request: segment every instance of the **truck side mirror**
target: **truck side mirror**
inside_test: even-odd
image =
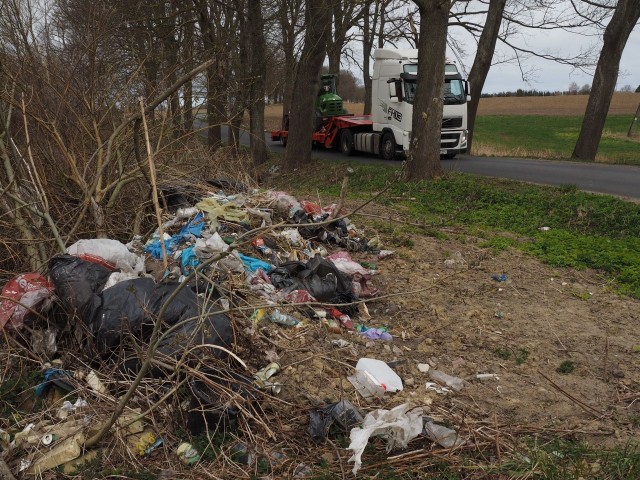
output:
[[[469,84],[467,80],[465,80],[463,81],[464,85],[464,90],[466,98],[467,103],[468,102],[471,100]]]

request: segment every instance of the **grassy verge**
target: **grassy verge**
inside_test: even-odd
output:
[[[582,120],[582,116],[521,116],[512,115],[508,116],[477,116],[474,135],[474,153],[482,155],[551,158],[570,158],[574,146],[578,137]],[[640,165],[640,140],[637,136],[630,138],[626,137],[633,115],[614,115],[607,118],[597,157],[598,162]]]
[[[599,269],[607,275],[614,290],[640,299],[640,205],[626,202],[609,196],[583,193],[570,185],[558,187],[535,186],[507,180],[491,179],[456,173],[452,173],[436,181],[395,183],[378,202],[397,209],[413,221],[432,226],[463,226],[471,232],[488,239],[484,244],[498,250],[511,246],[527,252],[554,266]],[[350,180],[349,191],[350,198],[367,198],[374,192],[380,191],[394,175],[396,168],[361,164],[356,162],[325,162],[309,166],[307,171],[296,172],[295,179],[286,175],[280,178],[281,187],[307,198],[310,192],[316,192],[321,196],[338,196],[341,173],[349,164],[355,171]]]

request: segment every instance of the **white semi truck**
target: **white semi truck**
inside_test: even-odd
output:
[[[372,153],[388,160],[409,151],[418,66],[418,49],[377,49],[374,54],[374,71],[372,79],[372,115],[357,115],[344,114],[320,117],[312,141],[327,148],[337,147],[345,154],[350,155],[357,151]],[[443,95],[444,101],[440,151],[441,157],[452,158],[459,153],[465,153],[467,149],[467,103],[469,99],[468,84],[462,77],[455,63],[447,61],[445,66]],[[288,134],[286,115],[281,130],[271,132],[272,141],[281,141],[285,146]],[[336,92],[332,91],[332,98],[335,103]]]

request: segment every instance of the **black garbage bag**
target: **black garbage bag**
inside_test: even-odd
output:
[[[108,270],[91,262],[65,255],[53,259],[51,263],[51,276],[60,299],[67,308],[77,312],[91,336],[91,351],[104,359],[108,358],[118,351],[126,335],[131,334],[139,341],[148,342],[153,328],[154,322],[164,304],[180,285],[177,281],[157,284],[150,278],[140,278],[124,281],[104,290],[102,288],[108,277]],[[186,350],[198,345],[205,344],[230,348],[233,338],[229,316],[218,312],[211,307],[205,310],[195,292],[190,288],[181,288],[163,313],[163,331],[175,325],[174,329],[159,345],[157,352],[174,358]],[[226,358],[227,354],[222,350],[208,347],[206,351],[218,358]],[[127,370],[137,370],[139,361],[131,358],[124,365]]]
[[[157,284],[150,278],[140,278],[121,282],[103,291],[95,296],[91,315],[85,322],[93,334],[97,351],[104,356],[108,356],[117,350],[122,342],[122,335],[129,332],[142,341],[148,341],[156,318],[164,304],[180,285],[176,282]],[[225,315],[211,310],[202,311],[198,296],[189,288],[182,288],[172,300],[163,314],[163,323],[168,327],[181,324],[159,344],[158,352],[174,358],[186,349],[195,345],[208,344],[229,348],[232,342],[232,332],[229,318]],[[218,349],[209,349],[212,354],[218,358],[226,358],[226,352]]]
[[[338,270],[332,262],[323,259],[320,255],[316,255],[306,263],[300,262],[288,262],[273,270],[269,274],[272,283],[276,288],[281,289],[286,293],[298,289],[306,290],[319,301],[334,304],[349,303],[358,299],[352,291],[352,285],[348,276]],[[353,315],[358,311],[356,305],[344,307],[336,307],[344,314]]]
[[[327,437],[330,427],[336,422],[340,427],[346,431],[363,422],[363,418],[359,411],[347,400],[343,400],[326,406],[323,408],[310,411],[310,422],[307,430],[314,442],[321,442]]]
[[[305,264],[301,262],[287,262],[270,272],[269,276],[274,286],[287,292],[299,289],[307,290],[313,297],[322,302],[331,302],[337,295],[351,292],[351,281],[330,262],[324,259],[320,255],[316,255]]]
[[[100,292],[103,288],[112,272],[99,264],[87,261],[74,256],[65,254],[53,257],[49,263],[49,275],[55,287],[55,293],[70,313],[77,313],[81,319],[88,318],[94,295]]]

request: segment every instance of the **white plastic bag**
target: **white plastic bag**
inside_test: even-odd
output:
[[[381,409],[368,413],[364,419],[362,427],[354,427],[350,433],[350,444],[348,448],[354,452],[348,461],[354,461],[353,473],[356,474],[362,464],[361,457],[370,437],[377,435],[383,435],[388,438],[386,447],[387,453],[396,448],[406,448],[407,444],[423,431],[422,408],[412,408],[408,402],[389,410]]]
[[[82,239],[67,248],[67,253],[78,257],[89,256],[98,257],[112,264],[114,268],[119,269],[126,273],[131,273],[138,274],[143,272],[145,268],[144,262],[144,258],[129,251],[125,245],[117,240],[109,239]]]

